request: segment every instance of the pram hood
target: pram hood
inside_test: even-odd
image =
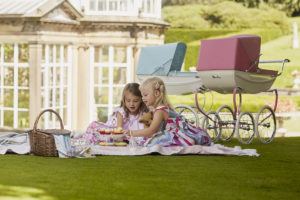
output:
[[[212,39],[202,40],[201,43],[200,51],[197,66],[197,71],[214,70],[234,70],[254,72],[258,69],[258,62],[254,62],[259,60],[261,40],[259,36],[251,35],[238,35],[230,37],[217,39]]]
[[[186,44],[182,42],[178,42],[176,43],[170,43],[162,45],[143,47],[141,49],[137,66],[136,73],[138,75],[151,75],[164,76],[168,76],[170,71],[180,71],[185,56],[186,50]]]

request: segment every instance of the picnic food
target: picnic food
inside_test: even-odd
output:
[[[105,128],[101,128],[100,130],[100,134],[103,135],[105,134]]]

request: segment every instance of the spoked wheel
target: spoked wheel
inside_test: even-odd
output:
[[[258,140],[263,143],[267,143],[271,142],[275,135],[276,131],[276,119],[275,114],[273,110],[270,106],[264,105],[259,111],[256,118],[256,132]]]
[[[191,125],[198,127],[199,127],[199,120],[197,112],[191,107],[187,105],[181,104],[174,107],[174,108],[177,113],[183,115]]]
[[[220,122],[221,130],[220,139],[223,141],[227,141],[231,139],[234,134],[235,130],[235,123],[233,110],[227,105],[223,105],[216,110],[218,111],[216,111],[220,118]]]
[[[235,129],[237,136],[238,140],[242,143],[244,144],[248,144],[253,140],[255,133],[255,121],[253,116],[250,112],[246,111],[243,111],[239,116],[236,122]]]
[[[212,141],[212,142],[216,142],[219,138],[221,134],[221,126],[219,125],[220,123],[220,118],[218,114],[214,111],[210,111],[205,114],[207,115],[203,117],[202,122],[202,129],[206,130],[210,137]]]

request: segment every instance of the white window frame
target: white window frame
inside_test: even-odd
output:
[[[82,0],[82,4],[81,5],[85,8],[84,10],[85,14],[90,15],[103,15],[124,16],[137,16],[141,15],[142,17],[161,18],[161,4],[162,4],[161,0],[125,0],[127,2],[127,9],[125,10],[121,10],[121,2],[124,1],[124,0],[105,0],[105,4],[106,8],[102,10],[98,10],[99,1],[97,0]],[[111,1],[117,2],[117,9],[115,10],[110,10],[109,7]],[[94,1],[94,5],[96,7],[92,9],[90,6],[90,1]],[[150,13],[148,10],[148,2],[150,6]]]
[[[18,69],[22,67],[23,68],[29,68],[29,64],[28,61],[25,63],[19,63],[19,58],[18,60],[19,52],[19,48],[18,43],[12,43],[14,44],[14,58],[12,63],[6,62],[4,62],[4,43],[0,43],[0,73],[2,74],[0,82],[0,116],[1,114],[0,126],[3,127],[4,125],[4,111],[13,111],[13,127],[11,128],[19,128],[18,125],[19,115],[18,111],[23,111],[28,112],[28,118],[29,116],[29,108],[19,108],[18,105],[18,91],[22,89],[23,90],[29,90],[29,87],[19,86],[18,85]],[[14,69],[14,80],[13,86],[4,86],[4,67],[13,67]],[[13,89],[13,107],[4,107],[4,89]],[[6,43],[7,44],[13,44],[11,43]]]
[[[114,62],[114,48],[116,48],[112,45],[109,45],[108,53],[109,52],[108,62],[94,62],[95,60],[95,47],[93,46],[90,47],[91,51],[90,58],[91,67],[90,68],[90,105],[92,105],[90,108],[90,117],[89,121],[92,121],[97,120],[97,116],[95,110],[100,107],[108,108],[108,116],[112,114],[114,108],[120,106],[119,101],[118,104],[113,104],[113,89],[116,88],[123,88],[127,83],[132,82],[133,77],[131,69],[132,67],[132,46],[127,46],[126,49],[126,62],[124,63],[120,63]],[[100,68],[103,67],[108,67],[109,71],[108,84],[95,84],[94,75],[94,69],[96,68]],[[95,102],[95,98],[94,89],[97,87],[107,87],[108,89],[108,104],[96,104]],[[114,68],[119,68],[117,67],[122,67],[126,68],[126,83],[124,84],[114,84],[113,81],[113,72]],[[101,76],[101,70],[99,70]]]
[[[64,126],[70,129],[72,126],[71,122],[71,118],[72,100],[71,102],[72,90],[72,45],[55,44],[49,44],[45,44],[45,62],[41,64],[41,69],[44,73],[43,74],[43,82],[41,88],[43,94],[41,98],[44,98],[42,109],[52,109],[57,111],[62,119],[64,119],[64,109],[67,109],[67,121],[64,121]],[[52,115],[52,119],[50,122],[50,113],[46,112],[43,116],[44,116],[44,128],[59,128],[57,117],[54,115]],[[60,62],[56,62],[56,56],[57,52],[56,47],[58,45],[60,46],[60,53],[59,51]],[[51,68],[53,68],[53,74],[52,81],[53,85],[49,85],[50,81],[49,70]],[[67,68],[67,85],[64,84],[64,68]],[[58,102],[56,102],[56,90],[59,89],[59,94],[60,98]],[[68,90],[67,91],[67,102],[64,102],[64,89]],[[67,48],[67,61],[64,60],[64,49]],[[57,82],[56,76],[58,72],[60,77],[60,82]],[[51,50],[52,50],[52,60],[49,60],[49,56]],[[52,102],[50,102],[50,90],[52,90]],[[50,50],[50,45],[53,47]],[[50,103],[52,104],[50,107]]]

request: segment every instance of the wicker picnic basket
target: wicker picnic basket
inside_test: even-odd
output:
[[[72,133],[68,130],[64,130],[64,126],[61,118],[57,112],[51,109],[46,109],[39,114],[35,121],[33,129],[29,132],[30,137],[31,153],[35,155],[41,156],[54,157],[58,157],[58,152],[56,149],[55,140],[53,135],[57,134],[60,135],[64,134],[68,134]],[[59,120],[61,129],[37,129],[38,122],[40,118],[45,112],[51,112],[55,114]]]

